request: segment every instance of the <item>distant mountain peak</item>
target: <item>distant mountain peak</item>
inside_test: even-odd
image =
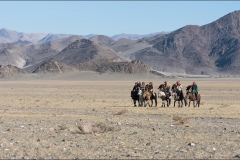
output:
[[[115,35],[111,37],[112,39],[117,40],[123,38],[129,39],[132,40],[139,40],[146,37],[152,37],[158,34],[166,34],[170,32],[155,32],[157,33],[152,33],[144,35],[134,34],[129,34],[123,33]]]

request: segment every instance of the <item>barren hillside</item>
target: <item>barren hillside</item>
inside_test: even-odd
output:
[[[104,45],[98,44],[90,40],[86,39],[80,39],[82,40],[78,40],[72,43],[51,59],[63,62],[70,65],[74,65],[80,63],[89,61],[94,60],[102,59],[106,59],[117,62],[126,61],[125,59],[118,55],[111,49],[108,47]]]
[[[129,57],[130,59],[141,60],[154,69],[165,72],[179,72],[193,74],[212,74],[218,72],[226,72],[234,74],[239,74],[240,62],[239,56],[240,50],[240,45],[239,41],[240,33],[240,11],[236,11],[226,15],[219,19],[209,24],[203,25],[205,26],[188,25],[184,27],[165,35],[151,39],[148,39],[148,41],[152,46],[146,48],[133,53]]]

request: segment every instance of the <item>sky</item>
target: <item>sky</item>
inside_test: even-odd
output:
[[[137,34],[142,35],[152,33],[165,31],[166,32],[173,31],[187,25],[204,25],[210,23],[235,10],[239,10],[240,6],[240,1],[0,1],[0,20],[1,18],[0,28],[4,28],[26,33],[39,33],[68,34],[83,35],[94,34],[110,36],[123,33],[128,34]]]

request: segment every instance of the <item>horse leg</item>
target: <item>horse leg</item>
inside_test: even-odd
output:
[[[139,106],[142,107],[143,103],[143,99],[141,95],[139,97]]]
[[[155,107],[157,107],[157,97],[155,97]]]
[[[176,100],[174,100],[174,106],[175,108],[175,104]]]
[[[147,100],[146,105],[146,106],[150,107],[150,103],[149,100]]]
[[[187,105],[187,101],[185,97],[184,99],[185,107]]]
[[[180,100],[178,100],[178,109],[180,106]]]
[[[136,107],[136,100],[132,100],[134,101],[134,107]]]
[[[146,107],[145,106],[145,100],[143,96],[142,98],[142,106]]]
[[[144,107],[148,106],[147,105],[147,102],[145,98],[144,100]]]
[[[188,107],[190,107],[190,103],[191,101],[189,99],[189,103]]]
[[[149,103],[147,99],[146,107],[149,106]]]

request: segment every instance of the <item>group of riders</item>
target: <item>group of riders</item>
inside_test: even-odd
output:
[[[180,94],[183,94],[182,88],[183,88],[180,81],[177,81],[174,85],[173,83],[172,87],[169,85],[167,81],[165,81],[163,85],[162,83],[158,88],[160,92],[161,91],[165,93],[165,95],[170,96],[172,95],[170,91],[175,92],[177,97],[174,98],[176,98],[180,96]],[[145,84],[145,82],[135,82],[135,84],[131,92],[131,96],[132,98],[134,94],[138,94],[140,89],[143,94],[146,91],[150,92],[152,97],[154,92],[153,89],[153,83],[151,82],[148,83],[150,84]],[[196,83],[197,82],[193,82],[191,86],[190,84],[186,89],[187,92],[186,93],[187,95],[190,91],[191,92],[195,95],[195,99],[198,100],[198,87]]]

